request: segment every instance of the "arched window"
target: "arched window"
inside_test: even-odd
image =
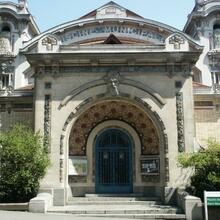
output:
[[[220,24],[215,24],[213,27],[213,31],[214,45],[215,50],[216,49],[220,49]]]

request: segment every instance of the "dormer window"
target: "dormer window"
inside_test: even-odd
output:
[[[220,49],[220,24],[215,24],[213,27],[213,32],[214,46],[215,49]]]

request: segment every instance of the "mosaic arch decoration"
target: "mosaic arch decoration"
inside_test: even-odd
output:
[[[104,121],[111,120],[119,120],[127,123],[135,129],[139,135],[141,141],[142,147],[142,155],[157,155],[160,153],[159,146],[159,139],[158,134],[154,125],[152,121],[146,113],[130,103],[124,102],[117,100],[112,101],[107,101],[99,103],[91,107],[84,112],[79,117],[75,122],[72,128],[70,133],[69,144],[69,156],[86,156],[86,149],[87,139],[90,133],[96,125]]]

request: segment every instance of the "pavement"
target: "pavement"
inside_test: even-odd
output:
[[[52,220],[74,220],[97,220],[102,219],[107,220],[111,220],[114,218],[101,217],[82,217],[73,215],[63,214],[51,214],[35,213],[23,212],[5,211],[0,211],[0,220]],[[115,218],[113,219],[116,220],[121,220],[121,218]],[[126,218],[123,218],[123,220],[126,220]]]

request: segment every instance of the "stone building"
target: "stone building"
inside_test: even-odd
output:
[[[209,134],[217,137],[218,117],[219,110],[218,105],[217,75],[218,62],[213,60],[218,60],[218,35],[219,31],[218,16],[220,4],[216,1],[208,1],[198,2],[188,20],[183,32],[164,24],[144,18],[112,1],[74,21],[69,22],[40,33],[27,7],[25,0],[20,0],[18,4],[0,2],[0,62],[1,66],[0,73],[0,130],[6,130],[16,122],[25,122],[41,132],[48,147],[52,164],[41,184],[41,191],[52,193],[54,205],[65,205],[70,197],[81,196],[90,193],[142,193],[148,196],[155,196],[166,202],[170,199],[174,189],[185,184],[187,175],[178,167],[177,158],[179,152],[191,152],[195,151],[196,129],[199,141],[207,137],[204,130],[206,126],[210,128]],[[213,48],[208,48],[210,44]]]
[[[217,0],[197,0],[195,6],[193,10],[189,16],[186,24],[184,28],[184,32],[193,37],[198,43],[204,47],[203,52],[201,56],[193,70],[195,83],[194,84],[195,121],[196,131],[196,135],[199,145],[206,145],[208,138],[212,137],[219,141],[220,141],[220,101],[219,97],[220,93],[220,68],[219,63],[220,59],[219,55],[220,49],[219,38],[220,40],[220,2]]]

